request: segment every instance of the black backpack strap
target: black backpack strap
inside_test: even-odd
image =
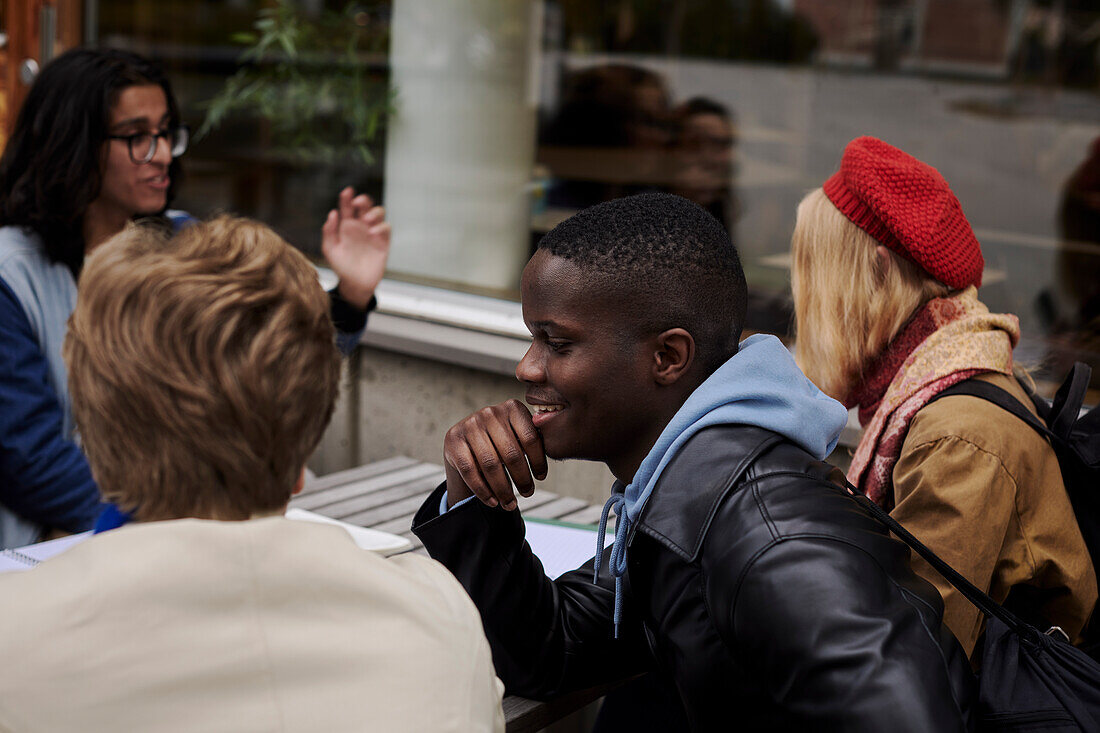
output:
[[[1081,362],[1076,362],[1071,369],[1069,374],[1057,391],[1051,405],[1048,421],[1051,432],[1069,442],[1071,432],[1079,417],[1084,400],[1091,378],[1091,367]]]
[[[921,542],[884,510],[864,495],[850,483],[846,482],[849,493],[864,509],[925,560],[967,599],[986,615],[998,618],[1009,628],[1019,635],[1035,644],[1042,644],[1041,633],[1034,627],[1024,622],[1014,614],[975,586]]]
[[[981,398],[993,403],[1025,422],[1056,446],[1063,446],[1074,452],[1086,465],[1095,466],[1098,457],[1094,452],[1082,452],[1082,444],[1075,444],[1072,434],[1075,427],[1088,423],[1093,431],[1100,419],[1090,414],[1082,418],[1081,414],[1092,371],[1090,366],[1081,362],[1076,362],[1049,404],[1042,398],[1027,390],[1042,419],[1025,408],[1023,404],[1008,392],[987,382],[971,379],[955,384],[932,397],[926,405],[943,397],[955,395],[966,395]],[[1095,408],[1092,413],[1100,414]]]
[[[1029,411],[1022,403],[1006,390],[986,382],[970,379],[956,384],[942,391],[931,398],[926,405],[944,397],[962,395],[977,397],[988,401],[1009,412],[1032,427],[1037,432],[1051,440],[1055,440],[1056,436],[1041,419]]]

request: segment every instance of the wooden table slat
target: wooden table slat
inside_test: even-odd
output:
[[[420,491],[409,497],[364,511],[342,517],[342,520],[362,527],[374,527],[390,520],[400,517],[407,517],[411,519],[424,501],[427,492]]]
[[[621,686],[622,682],[615,682],[565,694],[549,701],[541,702],[513,695],[504,696],[503,706],[506,722],[506,733],[535,733],[598,699],[617,687]]]
[[[396,534],[401,534],[410,531],[414,513],[411,512],[400,517],[372,526],[371,528],[381,531]]]
[[[584,507],[565,515],[557,518],[563,521],[580,524],[598,525],[601,515],[603,506],[584,505]],[[609,524],[613,525],[613,521],[609,521]]]
[[[519,509],[523,514],[527,514],[531,511],[540,506],[559,499],[558,495],[548,491],[536,490],[531,497],[525,497],[517,494],[517,504]]]
[[[332,473],[317,477],[305,485],[300,495],[306,495],[333,487],[368,478],[410,466],[423,465],[414,459],[404,456],[395,456],[346,470]]]
[[[587,506],[587,503],[582,500],[571,497],[557,497],[552,501],[542,504],[524,512],[525,516],[534,518],[551,519],[558,519],[564,515],[571,513]]]
[[[428,464],[421,466],[394,472],[386,475],[331,488],[326,491],[294,499],[291,505],[315,511],[322,510],[324,514],[347,515],[386,503],[396,498],[402,498],[412,492],[421,491],[426,494],[445,479],[444,469]]]
[[[411,498],[415,498],[421,501],[433,490],[438,483],[438,476],[429,476],[385,489],[366,496],[355,497],[333,504],[322,507],[317,510],[329,516],[347,521],[348,517],[377,508],[383,508],[393,503]]]

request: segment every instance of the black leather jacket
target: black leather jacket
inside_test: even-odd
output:
[[[693,436],[665,469],[630,538],[620,639],[612,639],[613,581],[602,573],[599,586],[592,583],[591,563],[551,583],[523,540],[523,524],[518,513],[489,508],[474,500],[439,517],[440,487],[415,516],[413,528],[432,556],[452,570],[480,609],[498,673],[510,692],[538,699],[651,670],[674,684],[692,730],[768,730],[953,731],[969,729],[975,685],[962,649],[941,623],[942,603],[934,588],[911,572],[908,551],[828,478],[834,468],[816,460],[775,433],[747,426],[716,426]]]

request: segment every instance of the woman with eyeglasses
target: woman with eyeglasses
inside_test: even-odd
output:
[[[135,54],[112,49],[73,49],[45,66],[27,95],[0,161],[0,549],[39,541],[48,529],[75,532],[92,528],[101,510],[98,492],[74,431],[61,348],[85,255],[138,218],[149,218],[175,230],[191,219],[186,213],[168,209],[180,181],[180,157],[188,147],[188,132],[166,76],[155,64]],[[346,188],[322,228],[322,249],[341,282],[332,293],[332,313],[346,351],[363,327],[388,255],[389,231],[381,208]]]

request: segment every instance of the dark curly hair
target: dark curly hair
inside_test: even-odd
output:
[[[107,140],[111,110],[122,90],[130,86],[156,84],[164,90],[172,127],[181,124],[180,112],[166,75],[156,64],[134,53],[111,49],[76,48],[61,55],[43,68],[27,95],[0,161],[0,225],[20,226],[38,233],[50,261],[63,263],[77,276],[82,266],[84,255],[83,220],[88,206],[99,196],[102,180],[102,144]],[[166,205],[172,201],[182,171],[178,158],[173,160],[169,169],[170,181]]]
[[[682,197],[663,193],[646,193],[608,201],[588,208],[567,219],[542,238],[538,247],[573,263],[593,278],[593,287],[619,295],[632,308],[639,330],[656,333],[674,327],[683,327],[695,337],[698,359],[708,375],[736,352],[747,312],[747,284],[739,256],[722,224],[702,207]]]

